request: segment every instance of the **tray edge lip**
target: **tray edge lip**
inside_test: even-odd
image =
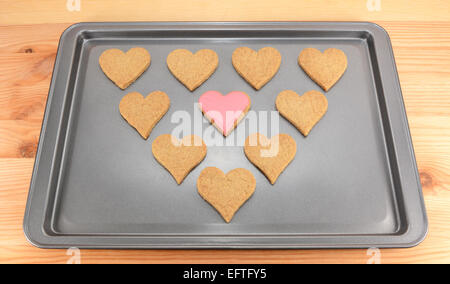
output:
[[[424,241],[428,235],[429,231],[429,223],[424,199],[422,186],[420,180],[417,163],[408,120],[404,100],[403,92],[399,78],[397,65],[393,49],[391,38],[387,30],[377,23],[371,22],[362,22],[372,34],[378,33],[380,37],[384,37],[384,41],[387,45],[390,59],[391,57],[392,66],[394,70],[394,79],[397,89],[400,101],[401,115],[402,119],[401,123],[405,126],[406,133],[405,137],[411,162],[410,166],[413,166],[413,173],[416,179],[416,183],[418,191],[418,195],[422,216],[418,227],[412,232],[408,221],[408,229],[401,235],[410,238],[409,242],[405,243],[405,248],[416,247]],[[405,192],[405,189],[401,190]]]
[[[56,71],[59,66],[59,64],[62,52],[62,45],[68,37],[72,36],[77,37],[80,30],[86,26],[85,23],[80,22],[69,25],[61,34],[58,43],[57,51],[52,72],[52,77],[51,79],[41,127],[38,144],[33,167],[25,209],[22,225],[23,231],[26,239],[29,243],[38,248],[52,248],[41,239],[46,236],[42,230],[37,235],[30,227],[30,218],[32,201],[35,190],[34,184],[39,166],[43,144],[45,136],[45,132],[48,120],[48,117],[51,110],[51,103],[53,99],[55,83],[56,83]]]
[[[411,162],[410,166],[413,166],[413,173],[416,179],[419,201],[421,208],[422,217],[418,227],[414,228],[414,232],[411,233],[410,228],[402,235],[404,236],[412,237],[405,247],[408,248],[415,247],[422,243],[427,238],[429,231],[429,224],[427,212],[423,194],[423,190],[420,179],[418,169],[417,162],[412,139],[408,118],[407,119],[406,107],[404,101],[403,91],[400,82],[397,65],[393,49],[391,37],[385,28],[380,25],[373,22],[364,22],[368,27],[369,31],[380,33],[380,36],[384,37],[384,41],[388,47],[389,56],[390,56],[394,71],[394,79],[397,86],[400,102],[402,122],[406,131],[405,137]]]

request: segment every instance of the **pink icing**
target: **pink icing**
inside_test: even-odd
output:
[[[199,97],[199,103],[202,110],[205,115],[212,120],[225,136],[233,129],[236,122],[250,105],[250,99],[245,93],[237,91],[231,92],[224,96],[220,93],[216,91],[208,91]]]

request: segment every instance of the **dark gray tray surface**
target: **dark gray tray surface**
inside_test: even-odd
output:
[[[391,46],[386,32],[374,24],[366,23],[86,23],[72,26],[62,36],[56,62],[36,160],[24,224],[26,236],[36,246],[48,248],[76,246],[82,248],[282,248],[399,247],[415,246],[426,236],[427,224],[419,180]],[[280,177],[274,187],[246,158],[241,147],[209,147],[206,159],[178,186],[170,175],[152,156],[151,143],[159,135],[171,132],[178,124],[172,121],[174,114],[184,111],[192,117],[202,114],[194,105],[204,91],[217,90],[224,94],[235,90],[244,91],[252,98],[252,111],[275,111],[274,101],[279,92],[289,88],[300,94],[310,90],[322,90],[298,67],[297,56],[306,46],[324,50],[331,47],[342,49],[348,56],[348,69],[342,78],[326,95],[329,102],[328,112],[306,139],[286,119],[280,118],[280,132],[289,134],[297,141],[298,151],[294,160]],[[197,194],[196,181],[201,171],[211,165],[226,171],[240,167],[250,170],[257,180],[256,193],[238,212],[230,224],[225,223],[217,212]],[[156,89],[168,93],[172,106],[145,142],[123,119],[118,112],[119,102],[125,94],[136,91],[146,95]],[[177,47],[194,51],[204,48],[214,49],[219,56],[219,67],[207,82],[191,93],[170,74],[165,61],[168,54]],[[256,49],[271,45],[282,53],[282,64],[278,73],[261,91],[256,91],[237,74],[230,61],[234,48],[246,46]],[[152,55],[151,67],[124,92],[116,87],[100,70],[98,60],[101,53],[110,47],[125,50],[137,46],[145,47]],[[202,120],[203,130],[210,125]],[[243,141],[236,139],[235,144],[242,145]]]

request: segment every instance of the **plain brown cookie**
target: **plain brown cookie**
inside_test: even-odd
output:
[[[143,48],[137,47],[131,49],[125,53],[118,49],[110,49],[103,52],[99,58],[99,63],[101,68],[107,77],[112,81],[120,88],[124,90],[140,77],[147,69],[150,65],[151,61],[151,57],[148,51]]]
[[[166,168],[175,179],[178,184],[181,184],[190,171],[196,167],[205,157],[207,152],[207,148],[203,140],[199,137],[195,135],[186,136],[181,141],[172,135],[165,134],[156,138],[152,144],[152,152],[156,160],[165,168]]]
[[[197,188],[200,196],[204,199],[216,209],[228,224],[230,222],[235,214],[239,209],[254,193],[256,185],[256,181],[252,173],[246,169],[238,168],[231,171],[225,175],[220,169],[213,167],[208,167],[202,171],[197,181]]]
[[[237,72],[241,76],[251,85],[257,90],[259,90],[275,76],[281,64],[281,55],[277,49],[270,47],[264,47],[257,52],[250,48],[246,47],[239,47],[232,53],[232,63]]]
[[[138,92],[133,92],[124,96],[120,102],[119,106],[119,110],[122,116],[129,124],[135,128],[144,139],[148,138],[153,128],[166,113],[170,106],[170,98],[163,91],[154,91],[145,98]]]
[[[323,54],[318,49],[312,48],[305,48],[300,54],[298,58],[298,62],[301,68],[307,73],[309,77],[319,85],[323,90],[328,91],[335,85],[345,72],[347,67],[347,57],[343,51],[335,48],[326,49]]]
[[[271,184],[274,184],[279,176],[294,158],[296,154],[297,148],[296,142],[292,137],[287,134],[280,134],[269,139],[265,136],[259,133],[256,133],[251,135],[246,139],[244,149],[245,154],[250,161],[268,178]]]
[[[280,114],[293,124],[304,136],[308,135],[312,129],[326,113],[328,106],[328,102],[325,96],[321,93],[315,90],[307,92],[300,97],[296,92],[289,90],[285,90],[278,95],[276,99],[276,107]]]
[[[218,55],[213,50],[207,49],[198,50],[194,55],[191,51],[184,49],[177,49],[170,53],[167,58],[167,65],[172,74],[184,85],[191,91],[193,91],[207,80],[215,71],[218,65],[219,61]]]

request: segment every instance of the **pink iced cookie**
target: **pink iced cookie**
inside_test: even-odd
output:
[[[246,93],[237,91],[231,92],[225,96],[216,91],[208,91],[202,95],[199,99],[200,108],[205,116],[224,136],[228,136],[246,114],[250,108],[251,104],[251,99]]]

